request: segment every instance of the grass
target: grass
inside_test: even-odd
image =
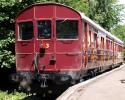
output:
[[[0,100],[20,100],[24,99],[27,95],[25,93],[21,93],[17,92],[16,91],[12,93],[8,93],[8,91],[5,92],[0,90]]]

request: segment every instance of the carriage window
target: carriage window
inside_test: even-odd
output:
[[[76,39],[78,36],[78,21],[76,20],[57,20],[56,23],[56,37],[59,39]]]
[[[50,39],[51,37],[51,21],[49,20],[41,20],[43,21],[39,21],[37,22],[38,28],[38,39]]]
[[[94,47],[97,47],[97,35],[98,34],[94,33]]]
[[[19,35],[21,40],[28,40],[33,38],[33,22],[29,21],[27,22],[23,22],[19,23]]]
[[[89,47],[91,47],[91,30],[89,30]]]
[[[101,37],[101,49],[104,49],[104,39],[105,38]]]
[[[108,50],[110,46],[110,42],[107,38],[106,40],[106,49]]]

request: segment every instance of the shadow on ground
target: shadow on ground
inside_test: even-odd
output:
[[[59,96],[55,95],[56,96],[52,95],[43,97],[42,95],[31,95],[33,96],[28,96],[22,100],[54,100]]]
[[[11,92],[15,89],[17,89],[17,86],[16,85],[11,83],[9,79],[9,75],[12,73],[15,73],[15,68],[14,67],[12,68],[0,68],[0,90],[5,91]]]
[[[0,68],[0,91],[4,91],[3,92],[5,91],[6,92],[7,90],[8,94],[14,93],[14,91],[21,92],[19,91],[18,90],[18,84],[13,84],[15,83],[10,82],[9,75],[16,72],[15,68],[14,67],[12,68],[8,69],[10,68]],[[54,100],[62,93],[59,93],[55,95],[51,94],[48,95],[44,94],[40,94],[38,95],[39,94],[32,95],[28,95],[27,93],[27,96],[22,100]]]

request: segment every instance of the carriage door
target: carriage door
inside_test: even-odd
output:
[[[72,70],[74,69],[75,70],[80,68],[81,67],[80,63],[81,65],[81,56],[80,58],[81,54],[80,55],[81,51],[81,47],[79,34],[79,20],[75,19],[76,20],[68,19],[57,19],[56,22],[56,68],[62,70],[68,70],[72,69]]]
[[[39,54],[39,70],[44,70],[42,69],[49,70],[55,70],[55,64],[54,47],[53,32],[53,23],[52,19],[40,19],[42,20],[38,20],[36,21],[37,31],[37,36],[36,36],[37,38],[35,44],[35,52]]]

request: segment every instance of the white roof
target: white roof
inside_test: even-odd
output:
[[[108,36],[116,41],[121,44],[123,44],[123,42],[118,38],[109,32],[107,31],[98,24],[91,20],[91,19],[84,15],[84,13],[80,13],[81,17],[87,22],[89,22],[89,24],[90,24],[96,28],[100,31],[107,35]]]

